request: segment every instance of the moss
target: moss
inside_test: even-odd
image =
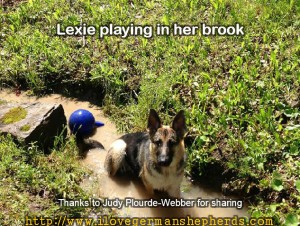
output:
[[[19,121],[27,117],[27,112],[24,108],[20,107],[16,107],[11,109],[1,118],[1,123],[8,124],[14,123]]]
[[[26,132],[32,127],[28,124],[24,125],[20,128],[21,131]]]

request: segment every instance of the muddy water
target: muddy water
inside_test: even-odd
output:
[[[129,197],[137,199],[147,199],[151,198],[145,191],[143,184],[138,180],[132,180],[123,177],[111,178],[107,176],[104,167],[105,152],[96,149],[90,151],[84,161],[87,165],[97,173],[97,179],[99,184],[99,188],[96,194],[113,199],[117,198],[122,199]],[[243,209],[231,208],[213,208],[204,206],[206,207],[182,208],[135,208],[131,207],[123,208],[119,211],[122,216],[147,217],[183,217],[187,215],[194,217],[206,217],[211,214],[215,217],[231,217],[235,215],[241,216],[248,216],[245,206]],[[185,178],[181,186],[181,198],[186,199],[191,199],[195,200],[200,199],[223,199],[230,200],[230,197],[225,197],[220,193],[211,191],[192,184],[189,180]],[[86,183],[90,183],[87,180]]]
[[[101,142],[106,149],[112,142],[120,136],[117,132],[115,125],[107,118],[103,114],[99,107],[92,105],[88,102],[84,101],[80,101],[77,99],[67,98],[57,94],[48,95],[44,97],[38,98],[26,95],[26,93],[22,93],[22,94],[18,96],[13,92],[3,89],[5,90],[0,90],[0,99],[17,102],[26,102],[30,103],[34,102],[51,103],[57,103],[62,104],[67,119],[69,118],[73,111],[80,109],[86,109],[90,111],[94,116],[96,120],[104,123],[106,125],[102,128],[99,128],[94,136],[97,140]]]
[[[84,181],[82,185],[85,189],[92,190],[96,197],[106,197],[110,199],[118,198],[123,199],[127,197],[131,197],[137,199],[147,199],[152,198],[146,193],[142,183],[138,180],[132,180],[128,178],[110,178],[104,170],[104,161],[106,153],[105,150],[94,149],[89,151],[86,158],[81,162],[93,171],[94,175]],[[33,102],[37,101],[47,103],[59,103],[63,105],[67,119],[72,112],[80,108],[86,109],[93,113],[96,119],[105,123],[105,126],[97,129],[97,131],[91,138],[101,142],[106,150],[112,142],[120,136],[117,131],[115,125],[108,119],[104,117],[100,109],[96,106],[91,105],[89,102],[85,102],[74,99],[66,98],[55,94],[40,98],[29,97],[24,94],[17,96],[14,93],[4,90],[0,92],[0,99],[11,101],[24,102]],[[246,207],[239,209],[235,207],[227,208],[218,207],[214,208],[207,206],[202,207],[182,208],[141,208],[125,207],[117,211],[121,216],[144,217],[182,217],[188,215],[195,217],[206,217],[211,214],[215,217],[231,217],[235,215],[241,216],[248,216]],[[235,198],[223,196],[221,193],[212,191],[199,186],[193,185],[189,180],[185,178],[181,187],[181,197],[184,199],[190,199],[195,200],[199,199],[211,201],[211,200],[216,199],[234,200]]]

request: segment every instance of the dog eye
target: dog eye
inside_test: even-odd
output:
[[[155,144],[158,146],[161,146],[162,142],[161,140],[157,140],[156,142],[155,140]]]
[[[176,141],[174,140],[169,140],[169,145],[175,145],[176,143]]]

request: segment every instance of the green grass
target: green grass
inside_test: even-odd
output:
[[[236,191],[251,200],[251,215],[256,216],[272,216],[278,225],[297,225],[300,207],[299,180],[300,169],[299,148],[299,122],[300,40],[299,36],[300,20],[300,7],[298,1],[288,0],[277,1],[207,0],[187,0],[176,2],[168,0],[158,1],[90,1],[86,0],[68,1],[49,0],[45,1],[36,0],[18,4],[14,7],[1,9],[0,76],[1,84],[6,84],[16,87],[29,88],[36,94],[54,90],[58,86],[86,85],[95,93],[105,93],[104,106],[106,111],[124,131],[137,131],[145,128],[145,122],[149,108],[158,109],[167,124],[179,109],[185,109],[190,131],[187,138],[189,155],[188,173],[198,178],[205,177],[207,172],[215,165],[220,165],[226,171],[223,188],[232,192]],[[71,25],[78,25],[81,21],[98,26],[110,23],[125,25],[131,23],[154,26],[158,23],[170,25],[174,23],[196,25],[201,23],[229,25],[239,23],[245,26],[245,35],[240,37],[204,37],[200,35],[185,37],[154,37],[150,39],[139,37],[131,37],[124,39],[109,36],[100,41],[97,37],[55,37],[56,24]]]
[[[82,199],[87,200],[92,196],[80,187],[80,183],[84,177],[90,173],[79,164],[77,150],[74,139],[65,142],[60,149],[54,149],[50,155],[45,155],[33,145],[27,149],[19,147],[14,143],[11,137],[0,136],[0,175],[1,179],[0,184],[0,225],[23,225],[25,216],[46,216],[51,218],[55,215],[60,215],[67,214],[74,217],[87,216],[91,211],[100,213],[102,209],[95,209],[80,207],[63,207],[58,204],[58,199],[62,198],[75,200]]]

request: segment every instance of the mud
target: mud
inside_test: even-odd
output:
[[[137,199],[147,199],[151,198],[145,191],[144,187],[140,181],[127,178],[121,177],[112,178],[108,176],[104,169],[104,162],[106,151],[101,149],[93,149],[88,152],[86,158],[81,162],[95,173],[85,180],[82,184],[83,188],[90,190],[97,197],[106,197],[110,199],[118,198],[123,199],[127,197],[131,197]],[[40,98],[26,96],[24,93],[18,96],[13,93],[3,89],[0,93],[0,98],[8,101],[25,102],[34,102],[36,101],[48,103],[59,103],[63,105],[67,119],[73,111],[81,108],[86,109],[92,112],[97,121],[105,122],[105,126],[98,128],[96,133],[91,138],[102,143],[106,150],[111,143],[120,136],[114,124],[109,119],[104,116],[99,107],[92,105],[88,102],[82,101],[75,99],[68,98],[55,94]],[[241,210],[235,207],[227,208],[221,207],[215,208],[209,207],[175,208],[139,208],[127,207],[116,211],[121,216],[144,217],[181,217],[189,215],[193,217],[206,217],[210,215],[217,217],[232,217],[236,215],[241,217],[248,216],[247,211],[247,206],[243,202],[244,206]],[[188,199],[198,200],[196,199],[209,200],[219,199],[234,200],[238,198],[234,197],[225,197],[221,193],[193,184],[185,177],[181,187],[181,198]]]

